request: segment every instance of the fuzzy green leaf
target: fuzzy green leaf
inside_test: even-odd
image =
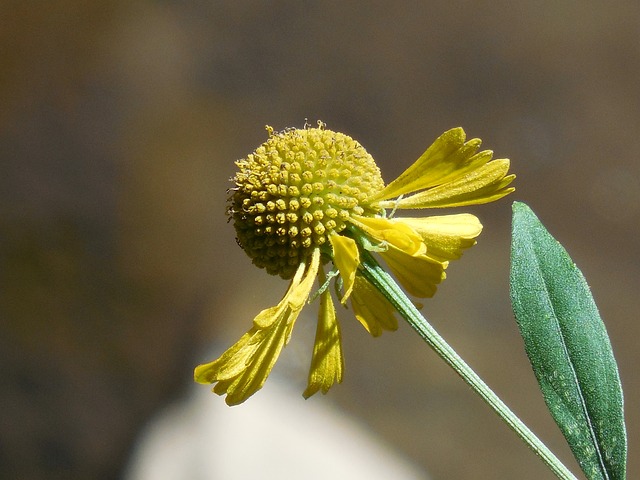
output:
[[[549,233],[527,205],[515,201],[513,208],[513,222],[511,256],[510,289],[512,305],[527,353],[548,408],[564,435],[587,478],[591,479],[623,480],[626,476],[627,443],[623,412],[623,397],[618,371],[607,333],[585,279],[562,246]]]

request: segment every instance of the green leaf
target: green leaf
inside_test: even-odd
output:
[[[606,330],[584,277],[562,246],[549,233],[527,205],[515,201],[513,208],[513,222],[511,256],[510,289],[512,305],[528,356],[550,412],[563,433],[587,478],[592,479],[623,480],[626,476],[626,462],[627,444],[624,420],[622,391],[617,367]]]

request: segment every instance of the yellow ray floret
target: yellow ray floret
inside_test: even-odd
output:
[[[471,214],[454,214],[452,215],[394,219],[393,221],[401,222],[410,227],[421,237],[427,248],[426,256],[436,261],[443,262],[459,259],[462,255],[464,250],[476,244],[476,239],[482,231],[482,226],[478,218]]]
[[[465,142],[466,134],[462,128],[456,128],[446,132],[437,139],[418,160],[397,178],[370,200],[385,208],[416,209],[451,207],[487,203],[501,198],[515,189],[507,187],[516,176],[506,175],[509,168],[509,159],[491,160],[492,152],[487,150],[475,153],[482,142],[477,138]],[[414,192],[420,192],[397,200],[392,199]]]
[[[340,303],[344,304],[350,296],[353,289],[357,269],[360,262],[359,252],[355,240],[349,237],[338,235],[330,235],[329,240],[333,248],[333,261],[340,273],[343,283],[344,293]]]
[[[350,298],[352,307],[356,318],[372,336],[376,337],[381,335],[383,330],[393,331],[397,330],[398,326],[394,308],[385,297],[362,276],[358,275],[355,278],[353,293]]]
[[[446,276],[444,271],[448,265],[447,261],[439,261],[429,256],[426,244],[418,233],[400,219],[354,217],[352,222],[370,237],[380,242],[380,254],[387,264],[396,278],[411,295],[422,297],[432,297],[436,291],[436,287]]]
[[[325,290],[321,295],[316,334],[311,365],[309,373],[308,385],[303,395],[306,399],[321,390],[325,395],[333,384],[342,382],[344,366],[344,360],[342,352],[340,327],[336,317],[335,309],[329,292]],[[320,269],[320,280],[323,285],[325,281],[324,273]]]
[[[296,273],[287,292],[279,304],[263,311],[255,318],[253,327],[244,335],[217,360],[195,367],[194,378],[196,382],[206,384],[217,383],[213,388],[214,392],[220,395],[227,393],[226,403],[230,405],[239,404],[262,387],[273,367],[283,347],[288,343],[294,323],[308,298],[319,267],[320,253],[317,249],[312,254],[310,265],[301,264]]]

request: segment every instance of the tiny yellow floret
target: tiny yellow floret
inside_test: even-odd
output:
[[[285,279],[292,277],[301,261],[307,259],[314,248],[324,246],[329,235],[343,231],[352,215],[371,215],[381,211],[366,204],[368,197],[378,193],[384,186],[380,171],[373,159],[360,144],[347,135],[320,128],[290,129],[277,133],[270,129],[269,139],[246,158],[236,162],[239,170],[232,180],[235,184],[228,211],[233,220],[239,243],[255,265]]]

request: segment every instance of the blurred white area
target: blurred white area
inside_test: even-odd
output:
[[[224,479],[302,479],[309,480],[335,478],[363,479],[428,480],[428,475],[376,438],[364,428],[330,405],[328,400],[320,395],[305,402],[300,393],[271,377],[265,388],[243,404],[232,408],[227,406],[222,399],[203,386],[194,388],[193,392],[185,402],[172,406],[149,425],[139,442],[126,475],[125,480],[173,480],[178,479],[201,480]]]

